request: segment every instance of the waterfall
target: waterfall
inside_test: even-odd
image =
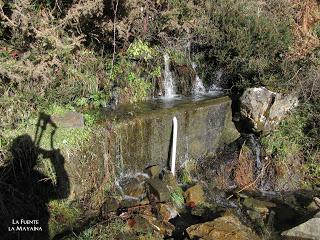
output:
[[[249,136],[249,140],[251,145],[252,150],[255,152],[255,158],[256,156],[255,162],[256,160],[255,164],[256,170],[260,172],[262,168],[261,155],[261,146],[259,142],[259,140],[254,134],[250,134]]]
[[[164,71],[164,88],[165,92],[164,97],[167,98],[173,98],[176,94],[175,95],[175,90],[174,79],[172,74],[170,70],[170,59],[168,54],[166,52],[164,55],[165,70]]]
[[[221,78],[223,74],[223,69],[219,68],[221,69],[219,69],[215,72],[216,78],[216,82],[220,82],[221,80]],[[217,85],[213,83],[210,87],[209,90],[209,92],[217,92],[222,91],[222,88],[218,87]]]
[[[201,79],[198,75],[196,71],[196,69],[197,65],[193,62],[191,64],[196,74],[195,85],[194,83],[192,91],[194,95],[204,94],[206,91],[206,90]]]

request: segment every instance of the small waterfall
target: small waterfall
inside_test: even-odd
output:
[[[204,94],[206,91],[206,90],[201,79],[198,75],[196,71],[196,69],[197,65],[193,62],[191,64],[196,74],[195,84],[194,85],[192,91],[194,95]]]
[[[223,69],[219,69],[215,72],[216,78],[216,82],[220,82],[221,80],[221,78],[223,74]],[[209,92],[217,92],[222,91],[222,88],[218,87],[217,85],[213,83],[210,87],[209,90]]]
[[[190,62],[191,60],[191,43],[190,39],[189,39],[186,45],[186,55],[188,58]]]
[[[250,144],[252,149],[255,153],[256,161],[255,163],[256,169],[259,173],[260,172],[262,168],[261,155],[261,146],[258,139],[254,134],[250,134],[249,136]]]
[[[172,74],[170,70],[170,59],[168,54],[166,52],[164,55],[165,68],[164,73],[164,88],[165,92],[164,97],[167,98],[172,98],[176,95],[175,90],[174,79]]]

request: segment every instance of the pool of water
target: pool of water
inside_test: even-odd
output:
[[[106,119],[120,119],[135,116],[142,114],[147,114],[147,113],[161,110],[178,108],[181,107],[187,107],[189,104],[191,108],[199,104],[205,104],[208,100],[217,99],[226,96],[226,93],[222,91],[212,91],[200,95],[192,96],[173,95],[171,98],[165,97],[161,97],[155,98],[145,101],[129,104],[121,104],[116,107],[116,109],[111,109],[107,108],[103,109],[103,113]]]

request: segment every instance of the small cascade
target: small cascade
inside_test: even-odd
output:
[[[164,88],[165,92],[164,97],[169,99],[174,97],[176,95],[175,91],[175,87],[174,80],[173,76],[170,70],[170,59],[168,54],[166,52],[164,55],[165,70],[164,68]]]
[[[186,45],[186,55],[188,58],[190,62],[191,60],[191,43],[190,39],[189,39]]]
[[[249,137],[251,147],[255,154],[256,159],[255,160],[255,165],[257,172],[260,172],[262,168],[261,155],[261,146],[258,139],[254,134],[250,134]]]
[[[223,89],[217,86],[217,85],[213,83],[210,87],[209,90],[209,92],[218,92],[223,90]],[[221,78],[223,74],[223,70],[222,69],[218,69],[215,73],[216,77],[216,82],[220,82]]]
[[[206,91],[206,90],[201,79],[198,75],[196,71],[196,69],[197,65],[193,62],[191,64],[196,74],[195,84],[194,85],[192,91],[194,95],[204,94]]]

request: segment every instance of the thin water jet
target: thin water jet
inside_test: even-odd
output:
[[[165,89],[164,98],[170,99],[175,97],[174,96],[176,95],[175,89],[175,85],[173,75],[171,71],[170,70],[170,58],[168,54],[166,52],[164,55],[165,70],[164,68],[164,91]]]
[[[196,74],[195,83],[194,83],[192,91],[194,95],[204,94],[206,91],[206,90],[203,84],[202,80],[197,73],[196,70],[197,65],[193,62],[191,64]]]

